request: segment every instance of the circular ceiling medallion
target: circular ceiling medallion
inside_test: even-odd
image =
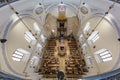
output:
[[[43,12],[43,8],[42,7],[38,7],[35,9],[35,13],[39,15],[40,14]]]
[[[80,8],[80,9],[83,14],[87,14],[88,13],[88,9],[84,6]]]

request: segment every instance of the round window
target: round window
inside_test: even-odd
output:
[[[80,8],[80,9],[83,14],[87,14],[88,13],[88,9],[84,6]]]

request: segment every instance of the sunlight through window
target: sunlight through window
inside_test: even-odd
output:
[[[102,49],[96,52],[95,53],[95,57],[98,63],[99,62],[104,62],[112,60],[112,55],[110,51],[106,49]]]

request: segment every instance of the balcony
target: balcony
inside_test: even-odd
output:
[[[117,3],[120,3],[120,0],[109,0]]]
[[[5,0],[0,0],[0,7],[2,7],[6,5],[7,5],[7,1],[6,3]],[[20,0],[8,0],[9,2],[10,3],[15,2]]]

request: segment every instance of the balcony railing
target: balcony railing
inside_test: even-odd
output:
[[[2,7],[6,5],[8,4],[4,1],[6,0],[0,0],[0,7]],[[12,3],[15,2],[20,0],[7,0],[10,2],[8,3]]]
[[[109,0],[117,3],[120,3],[120,0]]]
[[[20,78],[7,73],[0,72],[0,80],[26,80],[21,78]]]
[[[119,69],[109,72],[101,74],[98,75],[85,78],[81,79],[84,80],[120,80],[120,69]]]

